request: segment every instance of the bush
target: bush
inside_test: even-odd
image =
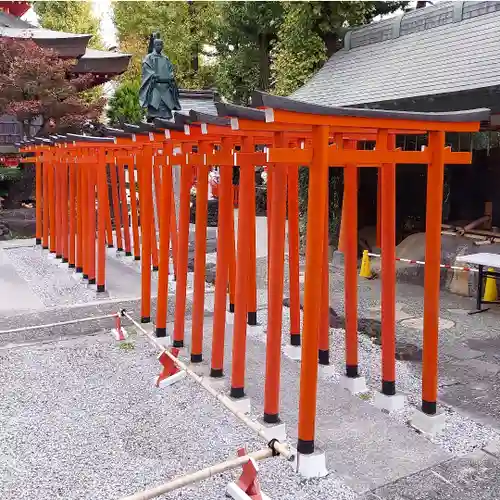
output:
[[[127,81],[122,81],[109,101],[107,112],[107,116],[112,126],[120,126],[125,123],[136,124],[142,121],[144,117],[144,110],[140,107],[139,100],[139,95],[140,81]]]

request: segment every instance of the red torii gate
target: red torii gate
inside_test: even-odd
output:
[[[192,363],[202,362],[204,280],[204,244],[206,237],[206,200],[208,166],[221,165],[221,187],[211,369],[211,377],[222,377],[228,275],[234,286],[234,326],[231,387],[231,397],[241,399],[245,394],[246,323],[255,324],[255,189],[253,172],[255,165],[267,165],[269,172],[269,227],[268,322],[266,356],[264,422],[279,422],[280,370],[285,222],[288,184],[289,221],[293,242],[290,246],[294,303],[291,342],[298,345],[298,281],[297,166],[309,167],[305,292],[299,407],[298,452],[306,458],[314,452],[317,362],[328,364],[328,316],[327,239],[327,173],[330,165],[344,168],[344,193],[342,231],[345,257],[346,386],[353,388],[359,379],[357,335],[357,169],[369,166],[381,169],[382,295],[382,397],[393,401],[396,394],[395,351],[395,164],[416,163],[429,165],[428,172],[422,409],[423,415],[436,416],[440,238],[442,192],[444,163],[470,163],[470,153],[455,153],[444,146],[444,131],[462,132],[479,130],[479,122],[488,119],[488,109],[448,113],[413,113],[318,106],[260,93],[253,100],[260,110],[218,103],[219,118],[192,112],[189,117],[177,115],[174,122],[160,120],[137,127],[126,127],[131,137],[120,131],[107,130],[115,138],[93,138],[67,135],[70,146],[28,146],[37,153],[37,202],[37,240],[57,253],[57,236],[76,238],[76,259],[78,263],[80,241],[92,241],[95,236],[91,213],[95,215],[95,188],[97,184],[97,289],[104,289],[105,243],[113,244],[105,165],[123,163],[122,156],[138,158],[142,270],[143,283],[141,321],[150,322],[152,238],[157,246],[153,200],[153,183],[159,200],[160,241],[156,335],[166,335],[166,309],[170,239],[174,240],[171,165],[181,165],[180,227],[177,236],[175,346],[183,347],[189,220],[188,168],[197,167],[199,184],[197,198]],[[54,214],[55,206],[64,209],[65,180],[52,203],[54,172],[67,179],[63,165],[73,165],[87,198],[82,197],[68,226],[78,229],[68,231],[64,214],[60,220]],[[231,199],[231,167],[241,168],[240,207],[234,277],[230,271],[234,241]],[[412,152],[396,150],[394,136],[399,133],[429,133],[429,145],[422,151]],[[357,140],[376,139],[375,151],[356,150]],[[123,214],[123,196],[112,199],[115,214]],[[91,249],[87,259],[90,282],[94,259]],[[265,145],[265,153],[255,152],[255,144]],[[119,169],[117,177],[118,191],[122,183]],[[153,175],[157,165],[162,175]],[[66,245],[61,246],[64,259]],[[140,243],[134,236],[134,247]]]

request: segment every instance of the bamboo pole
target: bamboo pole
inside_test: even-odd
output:
[[[271,457],[274,451],[270,448],[266,448],[261,450],[211,466],[193,473],[188,474],[161,485],[135,494],[130,496],[124,497],[120,500],[148,500],[172,491],[189,485],[222,473],[239,467],[245,464],[251,459],[258,461]]]
[[[209,377],[200,376],[193,371],[185,364],[176,357],[159,342],[154,336],[144,329],[142,325],[135,320],[125,310],[121,310],[121,314],[132,322],[136,326],[139,331],[143,333],[150,342],[163,353],[167,355],[179,369],[183,371],[209,393],[213,396],[227,409],[252,430],[261,438],[268,442],[266,431],[267,430],[263,425],[258,422],[253,420],[238,409],[229,397],[222,393],[220,393],[211,385]],[[295,457],[287,445],[283,444],[278,441],[273,441],[274,449],[282,456],[292,462]]]

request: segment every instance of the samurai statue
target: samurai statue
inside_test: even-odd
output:
[[[179,92],[174,77],[174,68],[168,57],[162,54],[163,47],[163,43],[158,32],[150,36],[149,49],[149,53],[145,57],[142,63],[142,73],[141,86],[139,92],[139,100],[141,107],[147,109],[147,121],[152,122],[154,118],[172,119],[172,110],[181,110],[181,106],[179,100]]]

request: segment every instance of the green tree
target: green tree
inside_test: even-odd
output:
[[[216,80],[220,92],[227,98],[236,103],[247,104],[254,89],[270,90],[271,84],[270,61],[272,47],[276,40],[283,16],[283,2],[244,1],[246,2],[222,2],[218,4],[218,12],[213,21],[213,43],[217,53],[219,64],[217,69]]]
[[[140,63],[147,51],[149,37],[152,32],[159,31],[164,41],[164,51],[175,66],[177,84],[182,88],[207,88],[213,86],[213,66],[208,63],[205,52],[205,46],[210,37],[209,32],[211,28],[216,7],[215,2],[134,2],[121,0],[113,2],[113,14],[121,49],[132,54],[133,58],[129,71],[124,75],[124,79],[134,80],[140,78]]]
[[[284,19],[278,34],[278,40],[273,51],[273,63],[272,67],[274,88],[276,93],[282,95],[288,95],[304,84],[324,63],[331,56],[342,46],[342,39],[348,27],[370,23],[376,16],[386,15],[406,6],[410,2],[402,1],[383,2],[379,1],[360,1],[356,2],[344,1],[327,1],[323,2],[285,2],[284,7]]]
[[[102,40],[99,33],[100,23],[99,19],[93,14],[91,2],[85,1],[65,1],[49,0],[47,1],[37,1],[33,2],[33,8],[39,19],[40,25],[45,28],[57,31],[79,34],[87,34],[92,35],[88,45],[92,48],[100,50],[104,48]],[[90,103],[98,102],[102,97],[102,86],[100,85],[83,92],[82,97]]]
[[[272,54],[272,69],[274,92],[280,95],[290,95],[307,81],[324,63],[332,55],[342,46],[342,38],[349,27],[368,23],[378,16],[388,14],[406,6],[408,2],[385,2],[361,1],[356,2],[342,1],[337,2],[327,1],[325,2],[286,2],[283,6],[284,10],[283,19]],[[343,184],[343,169],[329,168],[329,233],[330,243],[337,244],[340,225]],[[301,169],[299,178],[300,224],[301,235],[304,236],[306,229],[308,178],[308,169]]]
[[[140,82],[130,80],[126,80],[121,82],[108,103],[107,116],[111,125],[119,127],[125,123],[137,124],[144,118],[144,110],[140,107],[138,95],[139,93]]]
[[[92,35],[89,46],[100,50],[103,46],[101,38],[99,34],[99,19],[93,14],[91,2],[83,1],[51,1],[37,1],[33,2],[33,7],[39,19],[40,25],[45,28],[53,30],[79,34],[88,34]]]

